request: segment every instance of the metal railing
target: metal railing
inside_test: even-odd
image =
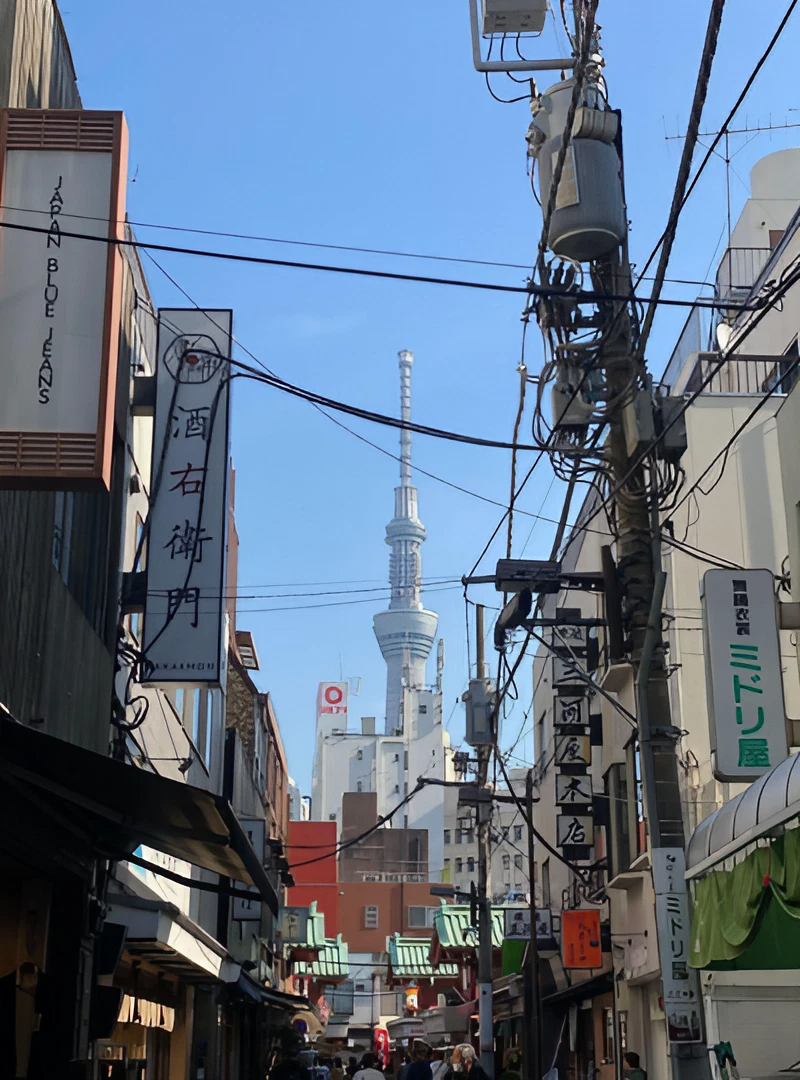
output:
[[[783,358],[753,356],[728,358],[717,371],[720,357],[716,354],[701,354],[684,388],[684,394],[692,394],[698,391],[710,375],[710,381],[702,389],[702,394],[728,394],[761,395],[770,391],[786,395],[797,381],[797,371],[788,372],[794,359],[790,356]]]
[[[771,256],[771,248],[753,248],[735,247],[726,249],[720,262],[716,277],[716,294],[719,299],[741,301],[746,298]]]

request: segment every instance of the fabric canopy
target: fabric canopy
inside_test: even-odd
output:
[[[767,846],[756,849],[730,871],[713,871],[695,882],[695,904],[692,919],[690,965],[696,968],[751,970],[791,969],[800,967],[800,828],[787,832]]]

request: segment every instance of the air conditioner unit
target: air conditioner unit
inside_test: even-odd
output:
[[[483,0],[482,9],[482,30],[483,34],[540,32],[544,27],[547,11],[547,0]]]

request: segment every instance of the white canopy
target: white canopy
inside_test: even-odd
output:
[[[687,879],[700,877],[731,856],[760,839],[779,834],[785,824],[800,816],[800,755],[792,755],[756,781],[745,791],[726,803],[718,810],[699,824],[692,834],[687,850]]]

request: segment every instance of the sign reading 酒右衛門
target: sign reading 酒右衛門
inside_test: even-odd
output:
[[[110,486],[123,259],[115,242],[124,236],[127,133],[122,113],[8,109],[0,112],[0,214],[0,331],[3,392],[0,396],[0,488],[68,490],[103,490]]]
[[[785,759],[788,754],[782,672],[773,575],[769,570],[714,570],[707,571],[703,580],[703,609],[706,671],[713,774],[717,780],[732,782],[753,781]]]
[[[229,449],[228,427],[231,325],[231,311],[161,310],[159,314],[157,386],[153,452],[153,485],[147,533],[147,593],[144,624],[144,649],[152,683],[218,683],[221,675],[225,601],[228,514],[227,491]]]

